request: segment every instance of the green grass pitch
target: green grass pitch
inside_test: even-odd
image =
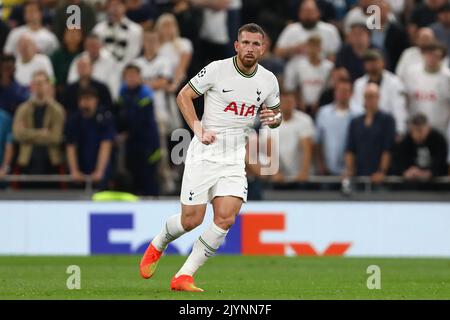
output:
[[[157,272],[151,280],[140,279],[138,270],[139,256],[95,256],[93,257],[0,257],[0,299],[450,299],[450,259],[403,259],[308,257],[259,257],[237,256],[217,256],[209,260],[199,271],[196,277],[197,285],[205,289],[205,293],[170,292],[169,287],[170,279],[186,259],[180,256],[164,256],[160,262]],[[66,281],[69,276],[66,272],[68,265],[78,265],[81,269],[81,290],[67,290]],[[366,272],[368,265],[378,265],[381,269],[381,290],[369,290],[366,285],[369,276]]]

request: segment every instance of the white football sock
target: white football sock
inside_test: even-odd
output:
[[[183,227],[181,221],[181,214],[177,214],[169,217],[161,231],[152,241],[153,246],[159,251],[163,251],[167,248],[168,244],[187,232]]]
[[[208,258],[212,256],[224,241],[228,231],[222,229],[213,223],[198,239],[195,243],[191,252],[185,263],[175,276],[177,277],[183,274],[193,276],[196,271],[205,263]]]

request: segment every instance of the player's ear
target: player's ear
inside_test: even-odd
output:
[[[238,51],[238,43],[239,45],[238,41],[235,41],[234,43],[234,47],[237,54]]]
[[[265,41],[262,42],[261,56],[263,56],[265,53],[267,49],[267,42]]]

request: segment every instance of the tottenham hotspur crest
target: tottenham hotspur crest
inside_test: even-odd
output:
[[[257,102],[260,102],[261,98],[260,96],[262,92],[261,92],[258,88],[256,92],[258,97],[257,98]]]

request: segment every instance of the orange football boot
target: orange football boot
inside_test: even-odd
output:
[[[147,279],[152,277],[156,270],[157,266],[157,265],[162,254],[163,253],[159,251],[150,243],[143,256],[140,263],[140,273],[143,278]]]
[[[174,276],[171,281],[171,290],[179,291],[198,292],[203,292],[204,290],[200,288],[199,288],[194,284],[194,280],[192,276],[186,275],[181,275],[178,277]]]

